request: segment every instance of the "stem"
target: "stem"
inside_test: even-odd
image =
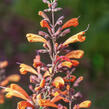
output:
[[[55,27],[54,18],[54,12],[52,8],[52,19],[53,31],[53,35],[55,31]]]
[[[52,21],[52,25],[51,23],[52,27],[52,32],[50,32],[52,44],[53,44],[52,51],[52,70],[50,78],[50,80],[49,84],[51,84],[52,80],[52,76],[53,76],[55,72],[55,68],[56,66],[54,62],[56,61],[57,53],[56,46],[55,48],[56,40],[56,39],[54,35],[55,33],[55,20],[53,8],[51,6],[51,11]],[[53,1],[53,0],[50,0],[52,5]]]
[[[53,35],[52,39],[53,45],[54,57],[56,54],[56,47],[55,49],[56,38],[54,37],[55,31],[55,25],[54,12],[52,7],[52,29],[53,27],[52,31]]]
[[[73,109],[71,107],[72,103],[70,100],[69,105],[69,109]]]
[[[69,88],[69,109],[73,109],[71,108],[72,102],[71,93],[70,92],[71,90]],[[68,75],[69,80],[70,80],[70,72]],[[69,86],[71,86],[71,82],[69,81]]]
[[[57,55],[56,51],[57,53],[55,45],[56,41],[55,37],[54,39],[55,29],[55,25],[54,14],[53,7],[51,12],[52,14],[52,29],[53,27],[52,32],[52,37],[53,49],[53,57],[52,66],[53,64],[52,69],[52,73],[54,73],[55,64],[54,63],[56,59],[56,53]],[[54,2],[52,0],[50,1]]]

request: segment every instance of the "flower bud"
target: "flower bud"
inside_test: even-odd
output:
[[[42,20],[40,23],[41,27],[45,27],[49,29],[50,31],[51,29],[51,28],[46,20]]]
[[[49,19],[47,15],[42,11],[39,11],[38,14],[39,15],[48,21],[49,21]]]

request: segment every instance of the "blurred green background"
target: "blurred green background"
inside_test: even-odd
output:
[[[92,104],[91,109],[107,109],[109,104],[109,50],[109,0],[58,0],[59,7],[63,7],[63,11],[56,14],[58,16],[64,15],[65,16],[65,20],[63,21],[66,21],[71,18],[80,16],[79,20],[80,24],[79,26],[75,28],[71,27],[71,33],[64,38],[66,38],[76,33],[86,29],[87,25],[90,24],[90,28],[86,34],[87,40],[83,43],[77,43],[76,45],[79,49],[83,49],[85,51],[85,55],[83,59],[80,60],[81,64],[77,68],[76,72],[77,72],[84,76],[85,79],[83,83],[82,82],[81,90],[86,97],[92,100]],[[19,69],[17,64],[16,66],[16,62],[23,62],[27,64],[31,65],[36,53],[35,54],[36,49],[40,49],[42,45],[38,43],[36,44],[31,44],[27,42],[25,35],[27,33],[37,33],[41,28],[39,24],[41,19],[42,18],[37,15],[38,11],[42,10],[47,7],[45,3],[44,5],[41,0],[0,0],[0,59],[3,60],[8,60],[9,64],[9,65],[6,70],[6,74],[9,75],[12,73],[19,73]],[[15,109],[16,104],[13,105],[14,101],[7,99],[4,105],[0,105],[0,109]],[[28,81],[25,77],[22,77],[21,81],[23,81],[22,86]],[[70,45],[71,49],[74,46]],[[63,41],[65,40],[63,37]],[[14,100],[16,100],[17,101],[15,97]]]

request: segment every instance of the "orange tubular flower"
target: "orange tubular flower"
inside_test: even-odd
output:
[[[41,66],[40,55],[37,55],[33,61],[33,65],[36,69],[38,66]]]
[[[73,66],[76,66],[74,67],[78,66],[79,62],[80,61],[75,60],[71,60]]]
[[[4,92],[7,92],[6,97],[9,98],[13,96],[18,97],[27,101],[30,101],[30,97],[29,96],[25,91],[25,90],[20,87],[19,85],[15,84],[11,84],[9,88],[8,87],[4,89]]]
[[[20,76],[17,74],[13,74],[9,76],[6,78],[6,79],[1,82],[0,81],[0,86],[5,86],[10,82],[18,82],[20,80]]]
[[[45,79],[42,79],[40,83],[40,87],[43,88],[45,85]]]
[[[36,89],[34,89],[36,92],[45,86],[45,79],[42,79],[40,83],[40,86],[34,88]]]
[[[49,29],[47,30],[51,30],[51,28],[46,20],[42,20],[40,23],[41,27],[45,27]]]
[[[57,108],[59,107],[48,99],[46,100],[47,99],[43,99],[42,100],[41,95],[40,93],[38,96],[37,94],[37,101],[39,105],[39,106],[46,107],[52,107]]]
[[[74,27],[78,26],[79,22],[78,24],[78,18],[73,18],[69,20],[62,26],[62,30],[63,29],[73,26]]]
[[[56,92],[52,92],[52,96],[56,96],[60,95],[60,94],[57,90]]]
[[[51,75],[50,74],[48,71],[44,73],[43,78],[45,78]]]
[[[76,78],[76,76],[72,75],[71,75],[70,79],[64,78],[64,81],[67,82],[74,82]]]
[[[4,68],[8,65],[8,61],[4,61],[0,62],[0,69]]]
[[[71,60],[71,62],[67,61],[61,63],[62,66],[65,67],[72,68],[70,67],[74,66],[76,67],[79,63],[79,61],[75,60]]]
[[[52,98],[51,102],[55,103],[56,102],[60,100],[63,100],[65,102],[69,102],[69,100],[59,95],[57,96],[56,96],[53,98]]]
[[[9,82],[7,78],[6,79],[1,82],[0,81],[0,86],[6,86]]]
[[[91,101],[89,100],[85,100],[87,101],[83,101],[83,102],[79,104],[79,108],[89,108],[91,105]]]
[[[84,51],[82,50],[74,50],[65,55],[67,58],[74,58],[79,59],[83,57],[84,53]]]
[[[57,87],[55,88],[61,88],[59,87],[64,86],[65,82],[64,84],[64,81],[62,77],[56,77],[53,82],[53,84],[52,82],[53,86]]]
[[[54,103],[60,100],[62,100],[66,102],[69,102],[69,100],[65,98],[60,96],[60,95],[54,97],[50,100],[51,99],[43,99],[42,100],[41,95],[40,93],[37,97],[38,104],[43,107],[51,107],[58,108],[58,106]]]
[[[91,101],[89,100],[87,100],[82,102],[78,105],[75,105],[73,109],[78,109],[85,108],[89,108],[91,105]]]
[[[39,87],[35,87],[34,91],[35,89],[35,93],[36,92],[41,89],[40,85]]]
[[[71,62],[67,61],[63,62],[60,64],[64,67],[72,68],[71,67],[73,66]]]
[[[29,33],[26,35],[28,41],[31,42],[38,42],[47,43],[47,40],[45,39],[41,36],[35,34]]]
[[[4,95],[2,94],[0,94],[0,104],[3,104],[4,102]]]
[[[67,45],[71,43],[80,42],[84,42],[86,38],[85,36],[82,36],[86,33],[83,31],[76,34],[77,35],[72,36],[66,40],[63,44],[63,46]]]
[[[24,64],[20,64],[20,73],[24,75],[28,72],[30,72],[34,74],[38,75],[38,74],[35,69],[34,70],[31,66]]]
[[[8,81],[13,82],[18,82],[20,80],[20,76],[17,74],[13,74],[7,77],[7,79]]]
[[[27,107],[31,107],[29,108],[34,109],[34,106],[30,103],[26,101],[22,101],[17,104],[17,109],[26,109]]]
[[[60,95],[65,95],[69,92],[67,90],[63,91],[59,90],[55,92],[52,92],[52,94],[54,97],[59,95],[62,94]]]

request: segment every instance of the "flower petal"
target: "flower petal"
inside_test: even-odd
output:
[[[40,90],[41,87],[39,86],[40,87],[35,87],[34,91],[35,90],[36,93],[39,89]]]
[[[39,106],[44,107],[53,107],[57,108],[59,107],[48,99],[43,99],[41,98],[41,94],[40,94],[38,95],[37,96],[37,101],[39,105]]]
[[[6,77],[6,79],[1,82],[0,81],[0,86],[6,86],[9,82],[9,81]]]
[[[0,104],[3,104],[4,102],[4,95],[2,94],[0,94]]]
[[[43,88],[45,85],[45,79],[42,79],[40,83],[40,87]]]
[[[72,36],[66,40],[63,44],[64,46],[70,44],[71,43],[80,42],[84,42],[86,38],[84,37],[86,36],[82,36],[86,33],[84,32],[80,32],[76,34],[77,35]]]
[[[68,57],[64,56],[57,56],[57,58],[55,62],[55,65],[58,61],[59,63],[63,61],[67,61],[71,62],[71,61]]]
[[[78,18],[73,18],[69,20],[62,26],[62,30],[63,29],[73,26],[74,27],[78,26],[79,22],[78,24]]]
[[[56,96],[50,101],[54,103],[60,100],[63,100],[65,102],[69,102],[69,100],[59,95],[57,96]]]
[[[17,105],[17,109],[26,109],[27,107],[31,107],[31,109],[34,109],[34,106],[30,103],[26,101],[20,101]]]
[[[57,87],[55,88],[61,88],[59,87],[64,86],[64,81],[62,77],[56,77],[53,82],[53,86]]]
[[[65,55],[67,58],[74,58],[79,59],[83,57],[84,53],[84,51],[82,50],[74,50]]]
[[[11,84],[9,88],[5,88],[5,90],[3,91],[8,92],[6,96],[8,97],[15,96],[21,98],[25,100],[29,100],[29,95],[25,92],[26,91],[19,86],[20,85],[15,84]]]
[[[74,67],[78,66],[79,62],[80,61],[75,60],[71,60],[73,66],[76,66]]]
[[[3,61],[1,62],[0,63],[0,67],[1,69],[6,67],[8,65],[8,61]]]
[[[20,80],[20,76],[17,74],[13,74],[9,76],[6,78],[10,81],[17,82]]]
[[[29,33],[26,35],[28,41],[31,42],[40,42],[47,43],[47,40],[45,39],[41,36],[35,34]]]
[[[71,75],[70,79],[64,78],[64,81],[67,82],[74,82],[76,78],[76,76],[72,75]]]
[[[91,101],[89,100],[85,100],[87,101],[84,101],[79,104],[79,108],[89,108],[91,105]]]
[[[66,67],[71,68],[73,66],[71,62],[67,61],[61,63],[62,67]]]
[[[61,94],[61,95],[65,95],[69,92],[67,90],[63,91],[59,90],[57,91],[52,93],[53,96],[57,96]]]
[[[40,67],[42,63],[41,63],[40,59],[40,55],[36,55],[35,59],[33,61],[33,65],[36,69],[39,65]]]
[[[46,20],[42,20],[40,23],[41,27],[45,27],[49,29],[50,31],[51,29],[51,28]]]
[[[37,75],[38,74],[35,69],[34,70],[31,66],[24,64],[20,64],[20,73],[24,75],[28,72],[30,72]]]
[[[76,66],[80,63],[76,60],[71,60],[71,62],[67,61],[62,62],[61,64],[64,68],[65,67],[71,68],[72,66]]]

